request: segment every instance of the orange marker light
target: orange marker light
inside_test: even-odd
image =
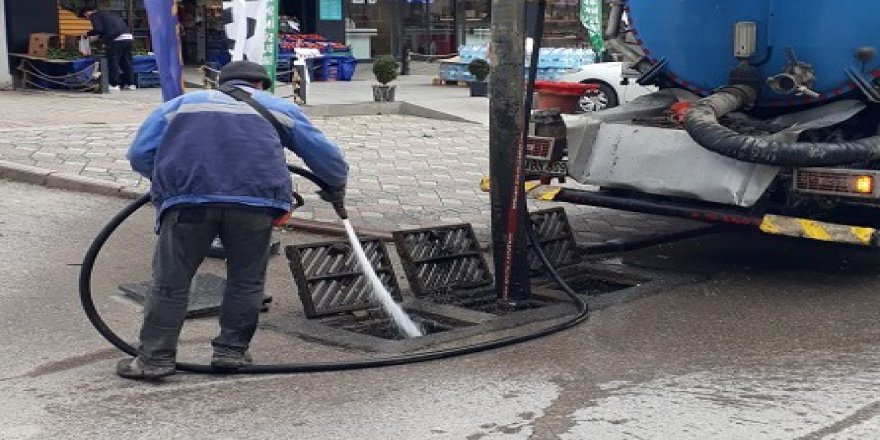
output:
[[[873,176],[858,176],[855,180],[855,188],[856,192],[863,194],[872,194],[874,191],[874,180]]]

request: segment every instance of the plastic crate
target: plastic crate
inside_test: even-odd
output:
[[[135,80],[137,88],[151,88],[160,87],[161,83],[160,81],[160,77],[158,72],[147,72],[143,73],[135,73]]]
[[[338,61],[337,74],[336,79],[342,81],[351,81],[356,71],[357,65],[357,60],[353,57],[346,57]]]
[[[279,81],[288,83],[291,82],[292,74],[290,73],[292,66],[291,60],[288,57],[287,59],[279,58],[276,65],[276,80]]]
[[[345,81],[350,81],[355,73],[357,61],[354,57],[346,56],[327,56],[319,58],[315,58],[313,62],[314,63],[313,78],[316,81],[332,81],[336,80]]]

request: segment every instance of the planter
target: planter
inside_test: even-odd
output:
[[[564,114],[572,114],[577,112],[579,108],[580,95],[578,95],[567,93],[560,93],[549,91],[539,91],[537,108],[541,110],[557,109]]]
[[[373,85],[373,93],[374,101],[379,102],[395,102],[395,96],[396,86],[382,85]]]
[[[488,88],[489,83],[485,81],[473,81],[469,83],[470,93],[470,97],[488,97],[489,86]]]

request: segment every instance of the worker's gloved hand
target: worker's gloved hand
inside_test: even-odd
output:
[[[344,205],[344,202],[346,187],[342,186],[326,190],[322,190],[318,191],[318,195],[320,196],[322,200],[335,206],[338,205]]]
[[[345,186],[330,189],[317,191],[322,200],[331,204],[334,208],[338,216],[343,219],[347,219],[348,215],[344,205],[345,191]]]

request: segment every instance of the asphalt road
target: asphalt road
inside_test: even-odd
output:
[[[877,252],[741,233],[708,236],[613,258],[612,263],[650,268],[662,273],[686,272],[699,274],[694,281],[638,300],[596,312],[586,325],[536,342],[457,359],[389,369],[296,376],[208,377],[180,374],[157,386],[118,379],[111,371],[119,355],[97,336],[78,308],[77,287],[78,264],[93,235],[124,201],[0,181],[0,439],[151,439],[156,438],[349,439],[873,439],[880,433],[880,337]],[[128,337],[133,335],[139,319],[137,307],[111,293],[117,283],[142,279],[149,274],[152,214],[143,212],[121,230],[99,263],[96,285],[108,320]],[[298,362],[357,358],[362,354],[265,332],[259,333],[252,351],[261,362]],[[181,357],[204,361],[216,324],[208,318],[187,325]],[[297,306],[286,265],[276,258],[270,271],[270,288],[277,298],[272,313],[294,313]],[[284,236],[285,243],[316,238]]]

